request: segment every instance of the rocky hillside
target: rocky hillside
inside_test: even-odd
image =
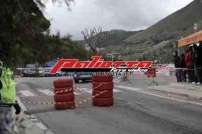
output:
[[[105,48],[105,51],[110,52],[117,52],[122,54],[123,59],[128,60],[157,60],[161,63],[167,63],[172,62],[173,57],[172,55],[176,47],[176,41],[183,36],[189,35],[194,32],[193,28],[194,24],[197,24],[199,30],[202,29],[202,0],[195,0],[185,7],[174,13],[168,16],[152,26],[142,31],[132,32],[133,31],[114,30],[106,32],[102,32],[94,37],[95,38],[103,39],[102,40],[97,47],[101,48]]]
[[[163,62],[170,62],[172,58],[172,52],[175,47],[175,41],[183,36],[187,35],[193,32],[193,26],[196,22],[197,23],[200,30],[202,27],[202,0],[195,0],[187,6],[180,10],[170,15],[152,26],[145,30],[136,34],[131,36],[124,41],[127,46],[130,46],[131,49],[135,51],[132,57],[141,58],[157,59],[162,61]],[[158,49],[152,49],[156,47],[154,46],[158,46]],[[129,58],[132,55],[128,55]]]
[[[130,31],[118,30],[112,30],[110,31],[105,31],[101,33],[100,33],[93,38],[101,38],[101,39],[98,46],[96,46],[100,48],[105,47],[113,47],[123,45],[124,42],[123,41],[127,39],[129,37],[139,32]]]

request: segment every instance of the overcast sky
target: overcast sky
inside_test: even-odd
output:
[[[118,29],[131,30],[137,30],[144,29],[152,25],[161,19],[172,13],[189,4],[192,0],[74,0],[76,1],[71,5],[71,11],[68,10],[67,7],[61,4],[56,4],[48,3],[45,10],[45,14],[51,21],[51,31],[54,33],[60,31],[62,35],[66,35],[68,33],[72,35],[74,39],[82,39],[81,31],[86,28],[91,28],[95,26],[102,26],[104,30]]]

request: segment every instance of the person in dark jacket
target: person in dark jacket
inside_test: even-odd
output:
[[[194,75],[193,64],[192,60],[193,62],[192,57],[192,47],[190,47],[186,49],[185,56],[185,62],[187,70],[188,76],[188,81],[190,82],[194,82]]]
[[[198,63],[200,67],[199,70],[200,83],[202,84],[202,43],[201,41],[198,47]]]
[[[186,82],[186,71],[185,67],[186,69],[185,59],[185,55],[183,54],[181,54],[180,59],[180,64],[181,70],[180,71],[180,75],[182,82]]]
[[[201,68],[200,64],[199,49],[197,45],[195,43],[193,47],[193,52],[192,56],[194,69],[194,79],[195,83],[200,84],[200,80],[201,82],[200,77],[200,66]]]
[[[176,74],[177,82],[181,82],[182,81],[180,75],[180,68],[179,70],[180,66],[180,56],[179,56],[177,51],[175,51],[174,58],[174,63],[176,70]]]

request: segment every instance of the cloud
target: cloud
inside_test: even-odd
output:
[[[66,6],[62,5],[58,6],[59,5],[53,5],[52,3],[48,3],[45,12],[46,16],[52,18],[51,25],[51,29],[53,32],[60,31],[63,36],[68,33],[72,35],[74,39],[80,39],[81,37],[80,31],[86,28],[91,28],[95,26],[102,26],[104,30],[116,29],[135,30],[146,28],[152,25],[163,18],[190,3],[193,0],[133,0],[75,0],[75,3],[71,5],[71,11],[68,10]]]

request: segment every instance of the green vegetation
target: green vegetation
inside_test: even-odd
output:
[[[71,40],[69,36],[62,38],[58,35],[50,35],[49,30],[50,22],[43,15],[37,4],[31,0],[6,0],[1,3],[0,8],[0,17],[2,18],[0,22],[0,31],[1,29],[0,38],[0,58],[7,66],[14,67],[19,66],[23,66],[29,63],[37,63],[42,64],[50,60],[60,57],[69,58],[67,57],[82,58],[86,58],[87,52],[76,44],[76,43]],[[38,0],[37,3],[42,3]]]

